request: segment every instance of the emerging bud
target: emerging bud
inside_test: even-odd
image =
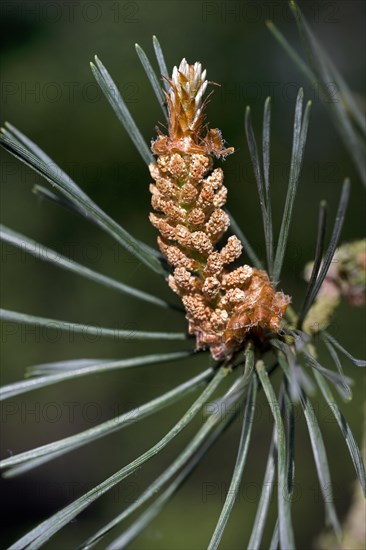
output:
[[[211,129],[203,136],[204,111],[208,101],[204,97],[208,83],[206,79],[206,70],[202,71],[201,63],[197,62],[190,66],[184,58],[178,68],[174,67],[171,79],[167,79],[170,85],[169,93],[165,92],[169,115],[168,127],[169,136],[159,135],[158,139],[152,144],[152,151],[159,155],[170,154],[174,152],[213,154],[217,157],[224,157],[233,152],[233,148],[224,148],[220,131],[216,129]]]

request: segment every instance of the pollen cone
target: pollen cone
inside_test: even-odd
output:
[[[169,114],[168,135],[160,134],[152,146],[153,153],[157,155],[157,162],[150,165],[150,172],[154,180],[150,187],[154,212],[150,214],[150,221],[159,230],[158,244],[162,253],[173,268],[173,273],[169,278],[169,285],[180,297],[185,307],[190,333],[196,335],[196,349],[209,347],[213,357],[218,360],[228,360],[249,337],[263,338],[269,332],[278,331],[290,298],[273,288],[266,272],[257,270],[247,265],[234,268],[232,264],[242,255],[242,245],[237,237],[231,236],[220,250],[217,245],[229,226],[229,217],[222,208],[226,204],[227,190],[223,183],[224,176],[221,168],[213,168],[213,157],[224,157],[233,152],[233,148],[224,148],[220,130],[204,127],[204,110],[208,101],[203,98],[208,82],[200,63],[189,65],[184,58],[179,67],[174,67],[169,90],[166,97]]]

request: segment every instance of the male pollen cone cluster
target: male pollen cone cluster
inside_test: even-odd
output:
[[[245,265],[235,268],[229,266],[242,255],[242,244],[236,236],[229,237],[225,245],[219,251],[217,244],[229,227],[229,218],[222,208],[226,202],[227,190],[223,183],[223,172],[221,168],[213,168],[213,157],[224,158],[233,152],[234,148],[225,148],[220,131],[203,125],[206,102],[203,98],[208,82],[200,63],[189,65],[184,58],[179,67],[174,67],[169,92],[165,94],[169,113],[168,136],[160,134],[152,145],[152,151],[158,157],[156,163],[150,164],[150,172],[155,182],[149,187],[152,194],[152,206],[157,213],[150,213],[150,222],[159,230],[158,244],[162,253],[175,270],[169,277],[169,287],[181,297],[186,310],[190,334],[196,335],[196,349],[209,348],[215,360],[228,360],[249,336],[263,337],[266,333],[279,331],[282,318],[290,301],[290,297],[275,291],[266,272]]]

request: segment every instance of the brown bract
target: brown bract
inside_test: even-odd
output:
[[[199,62],[190,66],[184,59],[178,68],[174,68],[170,84],[170,93],[166,94],[169,112],[169,136],[160,135],[153,144],[152,151],[158,156],[156,164],[150,164],[150,171],[155,183],[150,186],[154,211],[150,215],[150,220],[160,233],[158,240],[160,250],[174,269],[173,274],[169,276],[169,287],[181,297],[186,310],[190,333],[196,335],[196,349],[209,347],[213,357],[218,360],[227,360],[238,350],[250,335],[261,339],[269,332],[278,332],[290,298],[274,289],[266,273],[246,265],[234,268],[232,264],[241,257],[243,246],[236,236],[229,237],[225,245],[219,250],[217,244],[229,227],[229,217],[222,208],[226,202],[227,190],[223,183],[223,172],[221,168],[213,168],[213,156],[224,157],[233,152],[233,148],[224,149],[220,130],[208,130],[203,138],[202,133],[204,115],[203,111],[207,102],[202,99],[207,86],[206,75]]]

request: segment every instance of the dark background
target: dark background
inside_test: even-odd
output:
[[[13,2],[1,0],[2,69],[2,120],[9,120],[49,154],[105,210],[135,236],[155,247],[156,231],[148,224],[150,177],[146,167],[93,80],[88,62],[97,54],[113,76],[147,142],[153,138],[161,113],[133,47],[137,41],[153,60],[152,34],[158,35],[170,70],[185,56],[189,62],[202,61],[210,79],[221,84],[210,101],[207,116],[213,127],[220,127],[228,144],[237,150],[223,165],[229,190],[228,205],[260,257],[264,257],[263,234],[257,195],[244,137],[243,118],[246,104],[251,104],[255,130],[260,133],[263,103],[270,93],[273,106],[272,143],[272,182],[275,224],[280,223],[289,166],[294,102],[298,86],[305,85],[305,97],[314,100],[302,177],[281,286],[299,308],[304,291],[303,265],[313,257],[318,203],[324,197],[329,203],[330,219],[334,216],[343,178],[349,175],[354,184],[342,241],[361,237],[365,208],[363,189],[353,165],[317,96],[267,30],[265,20],[272,19],[302,54],[295,24],[285,2],[155,1]],[[207,360],[199,358],[81,379],[20,396],[4,405],[2,456],[7,456],[79,431],[159,395],[203,369]],[[96,442],[17,479],[3,482],[1,526],[5,545],[127,463],[163,435],[192,401],[191,397],[141,423]],[[6,245],[2,255],[2,307],[46,317],[134,330],[185,330],[185,321],[177,315],[114,292],[28,256]],[[88,266],[151,293],[174,300],[166,284],[90,223],[53,205],[41,202],[31,193],[32,185],[42,180],[2,151],[2,223]],[[173,501],[136,542],[133,548],[205,549],[222,507],[235,458],[240,427],[238,421],[208,456]],[[86,357],[117,358],[182,348],[179,343],[124,342],[107,339],[69,338],[68,334],[27,329],[6,323],[2,335],[2,384],[22,379],[26,366],[56,360]],[[364,104],[364,1],[299,2],[309,22],[359,100]],[[113,492],[99,500],[47,544],[47,548],[72,548],[134,499],[150,480],[167,466],[198,425],[198,420],[159,456]],[[272,420],[261,397],[240,498],[224,536],[222,548],[243,548],[252,527],[268,449]],[[293,514],[299,548],[309,548],[324,524],[324,513],[306,429],[298,410],[296,498]],[[342,518],[348,510],[355,475],[342,437],[321,399],[315,396],[314,403],[324,431],[334,485],[336,506]],[[363,355],[364,312],[342,305],[337,312],[332,331],[356,357]],[[355,379],[353,402],[342,406],[358,440],[362,440],[362,377],[355,367],[344,361],[345,373]],[[274,503],[265,545],[268,541],[275,519]]]

